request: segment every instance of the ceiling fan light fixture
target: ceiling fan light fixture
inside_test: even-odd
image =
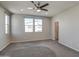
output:
[[[37,12],[41,12],[41,10],[39,9],[37,9]]]

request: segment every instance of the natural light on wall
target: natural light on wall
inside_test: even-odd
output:
[[[42,19],[37,19],[29,18],[25,18],[24,21],[25,28],[25,32],[42,32]]]
[[[8,34],[9,30],[9,17],[6,13],[5,15],[5,34]]]

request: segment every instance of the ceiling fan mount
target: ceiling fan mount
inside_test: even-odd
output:
[[[38,3],[36,3],[33,1],[30,2],[34,4],[35,8],[32,8],[37,10],[37,12],[44,11],[49,11],[46,9],[43,8],[49,5],[48,3],[47,3],[43,5],[41,5],[41,4],[38,0]]]

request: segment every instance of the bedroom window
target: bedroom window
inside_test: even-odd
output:
[[[24,21],[25,28],[25,32],[42,32],[42,19],[37,19],[29,18],[25,18]]]
[[[24,19],[25,27],[25,32],[33,32],[33,19],[31,18],[26,18]]]
[[[5,15],[5,34],[8,34],[9,30],[9,17],[6,13]]]
[[[42,19],[35,19],[35,32],[42,32]]]

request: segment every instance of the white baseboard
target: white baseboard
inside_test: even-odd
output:
[[[1,51],[5,48],[11,43],[9,42],[3,46],[0,50]]]
[[[74,48],[69,45],[64,43],[60,41],[59,42],[59,43],[75,51],[79,52],[79,49]]]
[[[24,42],[36,41],[43,40],[48,40],[46,39],[39,39],[37,40],[28,40],[16,41],[11,41],[11,43],[13,43]]]

